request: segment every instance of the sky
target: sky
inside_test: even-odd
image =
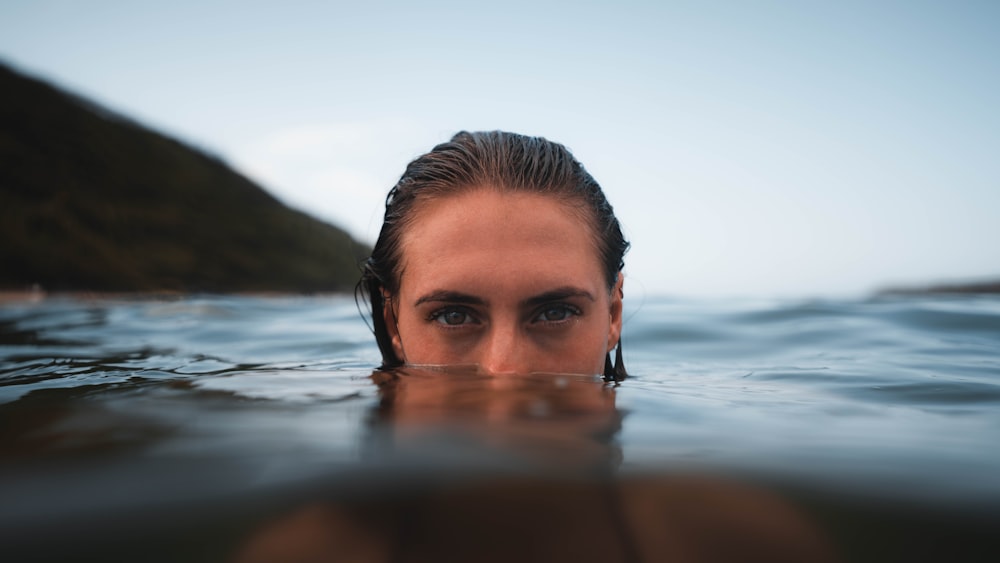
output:
[[[378,235],[385,195],[411,160],[460,130],[500,129],[541,136],[565,144],[602,185],[633,245],[626,261],[626,294],[665,294],[701,297],[832,297],[864,294],[883,287],[1000,278],[1000,3],[991,1],[906,1],[558,2],[510,0],[502,2],[274,2],[1,0],[0,5],[0,61],[61,86],[225,160],[288,204],[337,225],[370,244]]]

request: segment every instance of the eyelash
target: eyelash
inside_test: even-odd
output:
[[[537,314],[534,317],[532,322],[541,322],[554,325],[564,323],[581,314],[581,311],[576,307],[567,304],[559,303],[557,304],[549,304],[538,310]],[[558,311],[565,314],[565,317],[557,320],[538,321],[538,319],[544,315],[554,311]]]
[[[426,320],[439,324],[442,328],[455,329],[471,325],[477,325],[481,323],[474,313],[463,307],[450,306],[433,311]],[[569,304],[559,303],[557,304],[550,304],[538,309],[532,319],[532,323],[543,323],[547,325],[560,325],[583,313],[580,309]],[[464,315],[463,322],[455,324],[448,323],[443,320],[446,315],[457,313]],[[539,320],[543,316],[556,311],[566,316],[556,320]]]
[[[442,328],[451,329],[456,329],[473,324],[481,324],[472,312],[464,308],[458,307],[450,306],[433,311],[428,317],[428,321],[435,322],[439,324]],[[473,322],[464,322],[457,324],[450,324],[442,321],[444,316],[453,313],[459,313],[465,315],[465,320],[470,320]]]

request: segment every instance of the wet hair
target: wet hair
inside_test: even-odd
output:
[[[383,358],[382,369],[397,367],[403,363],[394,350],[385,320],[386,295],[397,295],[401,276],[401,239],[421,202],[470,190],[486,188],[506,192],[534,193],[556,197],[576,207],[590,224],[609,290],[613,290],[624,264],[623,257],[629,246],[623,235],[618,221],[600,186],[563,145],[541,138],[500,131],[470,132],[463,131],[411,162],[399,180],[387,195],[384,222],[370,258],[364,263],[356,294],[362,300],[367,299],[371,306],[372,329]],[[626,377],[619,340],[614,367],[608,354],[605,365],[605,379],[618,381]]]

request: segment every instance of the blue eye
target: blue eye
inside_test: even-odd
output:
[[[467,312],[459,309],[443,309],[432,314],[430,318],[440,324],[448,326],[460,326],[466,324],[473,324],[477,321]]]
[[[577,309],[564,305],[557,305],[547,307],[541,310],[535,318],[535,322],[560,322],[565,321],[572,317],[580,314]]]

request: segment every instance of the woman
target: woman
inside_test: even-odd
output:
[[[501,132],[462,133],[412,162],[387,198],[385,222],[359,287],[371,298],[373,325],[386,369],[406,365],[476,365],[491,374],[536,372],[593,375],[619,380],[625,376],[619,344],[622,319],[622,258],[628,245],[599,186],[563,146],[541,139]],[[243,547],[235,560],[247,563],[278,561],[699,561],[831,561],[828,548],[813,528],[785,503],[763,492],[709,478],[673,476],[620,479],[560,479],[551,473],[502,472],[491,480],[481,467],[457,480],[454,468],[428,486],[405,489],[397,476],[420,477],[405,464],[401,475],[374,474],[372,485],[382,496],[366,498],[355,484],[339,501],[312,503],[260,530]],[[562,469],[605,468],[604,460],[617,453],[609,439],[620,423],[611,386],[595,385],[591,377],[449,378],[424,370],[377,372],[374,376],[396,431],[470,429],[488,444],[512,442],[517,454],[527,449]],[[431,452],[429,459],[451,460],[441,442],[417,441],[419,452]],[[465,456],[481,450],[461,436],[457,444]],[[613,367],[609,351],[618,349]]]
[[[563,146],[540,138],[496,131],[472,133],[462,132],[412,162],[387,197],[384,223],[370,259],[365,264],[360,287],[370,301],[373,326],[385,369],[406,365],[473,365],[491,374],[544,372],[548,373],[603,374],[609,380],[621,380],[626,376],[621,353],[623,257],[629,245],[599,185]],[[615,365],[609,355],[616,348]]]

